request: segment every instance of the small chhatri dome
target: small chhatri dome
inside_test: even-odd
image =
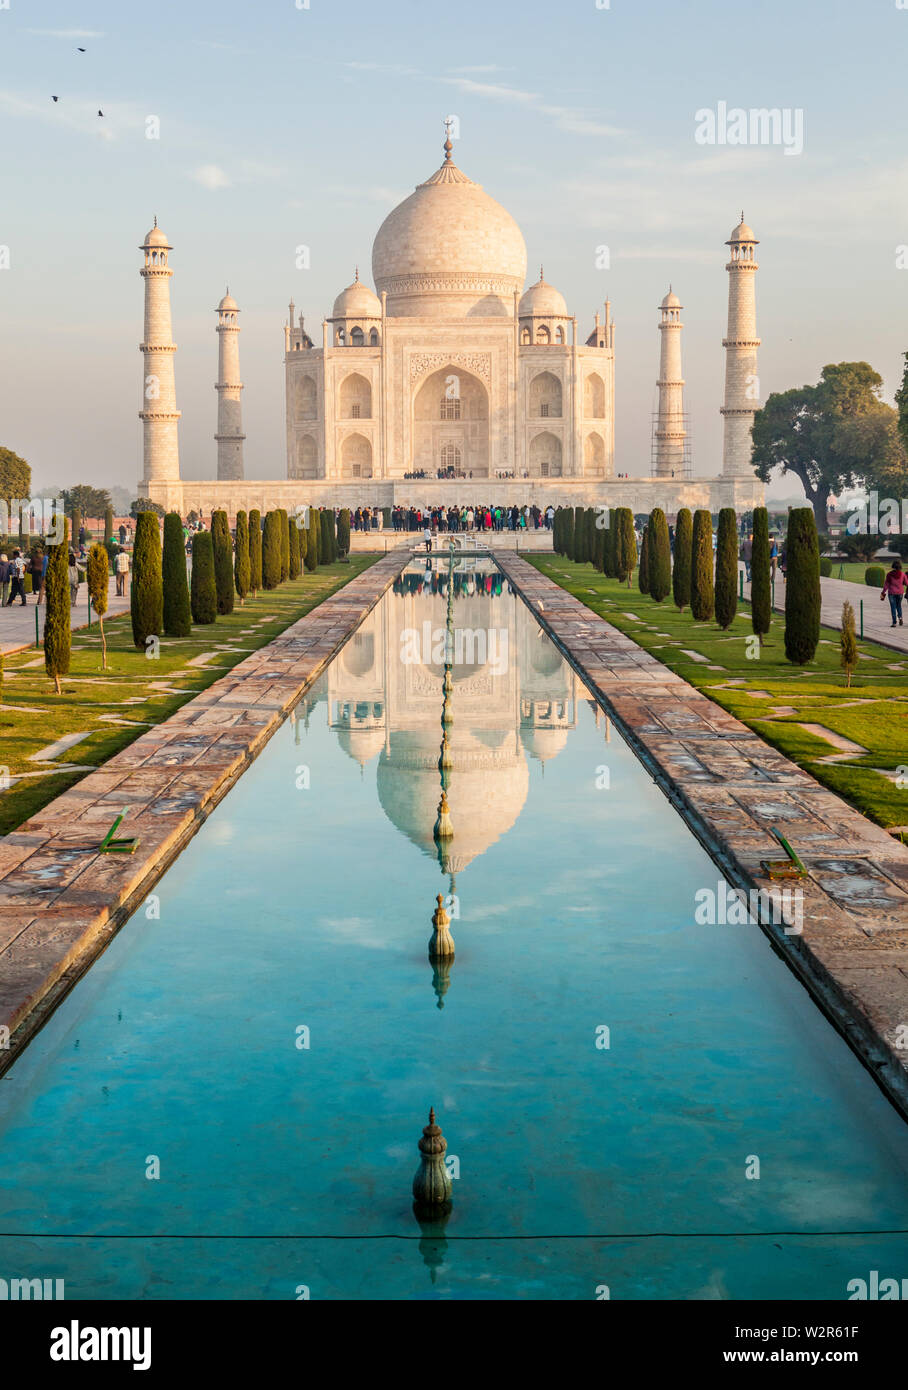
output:
[[[759,244],[752,229],[744,220],[744,214],[742,210],[740,223],[731,233],[729,240],[726,244],[733,245],[744,242],[756,244]]]
[[[661,303],[660,308],[664,309],[673,308],[683,308],[680,300],[670,287],[669,291],[666,295]]]
[[[518,312],[520,316],[569,317],[566,302],[560,292],[545,281],[543,271],[541,267],[539,281],[530,287],[521,298]]]
[[[360,281],[357,267],[354,282],[343,290],[334,303],[333,318],[381,318],[381,302],[373,291],[366,285]]]
[[[230,295],[228,286],[225,295],[219,303],[218,307],[218,311],[238,311],[239,307],[234,298]]]
[[[145,237],[142,248],[147,247],[172,249],[166,235],[158,226],[156,217],[155,216],[153,228],[149,230]]]

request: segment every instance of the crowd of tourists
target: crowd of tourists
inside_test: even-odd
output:
[[[484,504],[475,506],[412,508],[395,507],[391,509],[391,526],[395,532],[424,531],[428,529],[434,534],[445,532],[515,532],[531,530],[552,529],[555,514],[553,505],[541,510],[538,506],[498,506]]]

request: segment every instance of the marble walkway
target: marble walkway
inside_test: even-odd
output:
[[[0,1073],[63,994],[141,902],[167,866],[274,733],[294,705],[376,603],[410,557],[402,552],[384,557],[182,707],[172,718],[153,728],[0,841]],[[117,814],[128,806],[129,811],[117,834],[140,837],[135,854],[99,854],[98,845]]]
[[[782,923],[763,928],[903,1112],[908,1116],[908,849],[824,787],[599,616],[518,556],[498,552],[497,562],[616,723],[736,889],[769,889],[759,861],[785,858],[770,829],[778,826],[805,865],[802,933],[787,933]],[[668,873],[671,865],[653,865]]]

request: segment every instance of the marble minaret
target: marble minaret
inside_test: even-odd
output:
[[[156,220],[140,248],[144,254],[144,264],[140,273],[145,282],[144,340],[140,345],[144,360],[143,408],[139,413],[143,423],[144,484],[179,482],[178,422],[181,413],[176,409],[173,354],[177,351],[172,339],[169,281],[173,273],[168,264],[168,253],[172,248]]]
[[[218,446],[217,476],[219,481],[244,479],[244,469],[241,393],[243,389],[240,379],[238,337],[240,331],[238,323],[238,306],[228,290],[218,305],[219,368],[216,388],[218,395],[218,417],[216,438]]]
[[[758,268],[755,258],[755,248],[758,242],[752,230],[744,221],[743,212],[741,222],[734,230],[727,244],[731,249],[730,259],[726,267],[730,277],[727,337],[722,341],[726,352],[725,400],[721,412],[724,417],[724,435],[722,477],[749,478],[753,477],[751,432],[755,413],[759,407],[759,383],[756,352],[761,342],[756,333],[755,292],[755,274]]]
[[[661,336],[660,367],[658,385],[659,399],[655,438],[654,476],[664,478],[680,478],[684,476],[686,430],[684,425],[682,364],[681,359],[682,304],[671,288],[660,305],[660,332]]]

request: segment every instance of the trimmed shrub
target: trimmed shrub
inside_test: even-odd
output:
[[[832,573],[832,560],[827,557],[821,556],[820,561],[820,577],[831,577]]]
[[[163,631],[169,637],[185,637],[191,634],[191,613],[186,565],[185,544],[181,516],[175,512],[169,512],[164,519],[163,558]]]
[[[103,540],[106,545],[115,534],[115,526],[114,511],[112,505],[108,505],[105,510],[104,523],[104,533]]]
[[[217,593],[215,577],[214,551],[211,533],[207,531],[197,531],[192,538],[192,564],[190,593],[192,622],[198,625],[207,625],[215,622],[217,615]]]
[[[706,621],[713,616],[714,604],[712,529],[712,519],[709,510],[698,509],[694,515],[693,522],[691,560],[691,596],[690,600],[692,615],[696,621]]]
[[[211,532],[214,558],[215,577],[217,600],[217,611],[219,615],[227,615],[233,611],[234,601],[233,550],[227,514],[223,509],[212,512]]]
[[[649,591],[649,561],[648,552],[649,548],[648,533],[648,523],[643,529],[641,541],[638,574],[638,585],[641,593],[646,595]]]
[[[751,565],[751,619],[753,632],[763,641],[770,630],[772,609],[771,596],[771,572],[768,509],[764,506],[755,508],[753,516],[753,535]]]
[[[734,508],[722,508],[719,514],[717,536],[715,586],[715,611],[717,624],[724,630],[730,626],[736,614],[738,593],[738,539],[736,514]]]
[[[262,530],[260,509],[251,509],[249,513],[249,562],[250,566],[249,579],[250,588],[254,598],[262,587]]]
[[[677,515],[675,527],[675,540],[672,573],[672,590],[674,602],[681,612],[691,603],[692,542],[692,514],[688,508],[681,508]]]
[[[245,510],[238,510],[236,521],[234,576],[235,587],[242,606],[249,592],[251,580],[250,540],[248,519]]]
[[[291,516],[289,531],[289,576],[291,580],[298,578],[301,569],[300,546],[300,532],[295,515]]]
[[[885,583],[886,571],[884,566],[875,564],[866,567],[864,577],[864,583],[868,586],[882,589],[883,584]]]
[[[133,640],[136,648],[145,651],[148,636],[161,636],[163,632],[163,595],[161,545],[158,516],[153,511],[141,512],[136,518],[132,563],[131,610]]]
[[[91,604],[99,620],[100,634],[102,650],[102,669],[107,669],[106,648],[106,639],[103,626],[103,619],[108,607],[108,597],[109,571],[108,554],[104,545],[94,544],[89,551],[86,570],[86,578]]]
[[[847,675],[846,685],[850,687],[853,672],[859,662],[859,657],[855,629],[855,616],[852,604],[846,600],[843,605],[842,614],[842,622],[840,638],[840,662]]]
[[[647,528],[648,564],[648,593],[657,602],[662,602],[671,591],[672,578],[671,569],[671,552],[668,525],[664,512],[661,508],[654,508],[651,512]]]
[[[63,524],[63,537],[59,544],[49,546],[49,557],[45,580],[45,598],[46,610],[43,642],[46,674],[53,678],[56,693],[61,694],[60,677],[68,674],[70,667],[71,645],[70,596],[68,570],[69,537],[68,522],[64,517]]]
[[[281,581],[282,519],[280,512],[272,510],[266,514],[264,525],[262,548],[262,581],[264,590],[272,590],[278,587]]]
[[[319,512],[315,509],[310,508],[306,546],[305,563],[307,571],[314,572],[318,567],[320,532]]]
[[[614,514],[616,532],[615,537],[615,565],[616,577],[630,587],[632,576],[637,563],[637,548],[632,511],[626,507],[619,507]]]
[[[79,538],[83,522],[81,508],[75,505],[72,510],[72,545],[74,549],[78,548],[80,542]]]
[[[285,583],[290,576],[290,519],[286,509],[277,509],[280,517],[280,581]]]
[[[339,556],[346,557],[350,552],[351,515],[349,508],[342,508],[337,525],[337,548]]]
[[[786,544],[785,633],[785,651],[787,659],[794,664],[802,666],[813,659],[819,639],[821,598],[819,568],[819,554],[815,519],[812,507],[801,507],[790,510]]]

